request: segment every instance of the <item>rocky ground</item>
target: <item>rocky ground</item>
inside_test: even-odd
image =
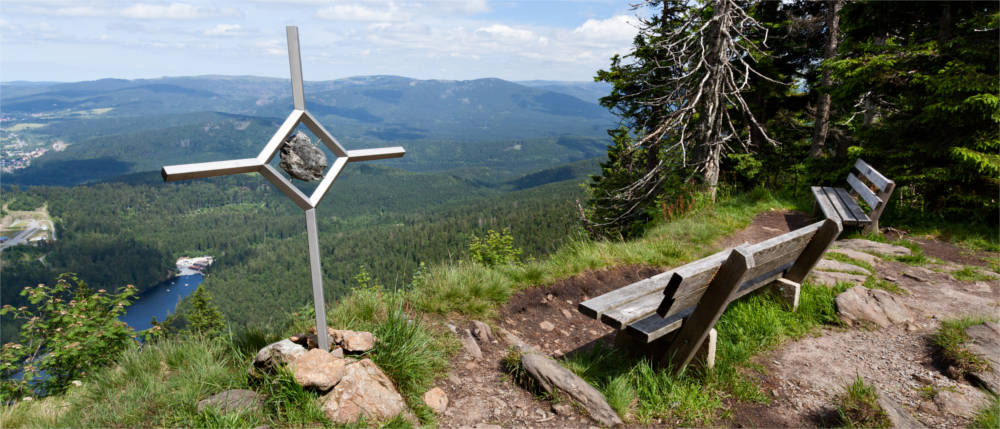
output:
[[[987,396],[967,381],[950,379],[927,341],[942,320],[973,315],[997,316],[1000,302],[1000,274],[989,271],[989,261],[997,261],[1000,255],[986,252],[974,252],[926,237],[905,237],[918,244],[932,261],[919,267],[898,262],[886,254],[910,251],[904,248],[883,247],[869,242],[838,242],[843,255],[861,260],[875,270],[871,275],[899,288],[901,295],[856,288],[837,302],[857,314],[845,316],[856,326],[825,330],[817,336],[790,342],[757,359],[767,370],[755,376],[773,400],[768,404],[726,403],[733,413],[732,419],[719,424],[741,427],[794,427],[819,426],[829,421],[835,396],[858,375],[877,388],[883,397],[917,420],[915,424],[937,427],[965,427],[974,411],[986,404]],[[469,321],[448,326],[464,339],[465,351],[456,358],[448,376],[438,384],[450,401],[439,417],[441,427],[588,427],[600,425],[577,408],[540,400],[511,381],[501,367],[510,346]],[[585,273],[551,284],[518,292],[490,323],[496,328],[504,328],[551,357],[557,357],[587,349],[599,341],[612,342],[612,329],[575,311],[579,302],[660,272],[654,267],[630,266]],[[803,225],[808,219],[795,212],[774,211],[760,214],[749,227],[718,242],[720,248],[767,239]],[[817,282],[836,280],[864,283],[868,276],[866,267],[842,265],[842,260],[829,259],[813,273]],[[992,275],[989,280],[960,281],[951,274],[972,265],[978,272]]]

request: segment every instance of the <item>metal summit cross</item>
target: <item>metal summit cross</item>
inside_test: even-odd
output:
[[[405,154],[405,149],[400,147],[354,150],[347,150],[334,139],[305,108],[304,92],[298,34],[298,27],[288,25],[286,29],[293,96],[293,110],[257,156],[253,158],[168,166],[162,167],[161,174],[165,182],[253,172],[261,174],[304,211],[306,220],[318,344],[321,348],[329,350],[329,341],[326,326],[325,308],[322,285],[322,276],[315,209],[347,162],[352,162],[401,157]],[[312,194],[307,196],[269,164],[287,138],[301,122],[313,132],[337,157]]]

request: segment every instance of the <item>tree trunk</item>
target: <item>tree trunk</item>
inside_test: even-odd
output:
[[[703,113],[701,138],[707,153],[703,159],[704,185],[712,201],[715,201],[720,173],[720,156],[724,145],[722,133],[726,103],[723,96],[723,81],[726,77],[724,68],[727,60],[728,42],[732,42],[728,34],[730,0],[717,1],[713,14],[715,21],[710,46],[706,56],[708,77],[708,84],[705,107]]]
[[[828,90],[832,84],[832,71],[827,67],[823,71],[820,83],[821,87],[818,97],[812,141],[808,156],[812,158],[817,158],[821,156],[826,142],[829,130],[831,96]],[[824,60],[828,61],[836,56],[839,34],[839,12],[845,0],[830,0],[828,4],[826,20],[827,37],[824,49]]]

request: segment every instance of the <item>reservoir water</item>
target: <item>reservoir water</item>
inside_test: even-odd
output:
[[[162,283],[144,292],[132,305],[127,308],[126,313],[119,318],[135,330],[140,331],[151,328],[151,320],[154,316],[158,321],[162,321],[175,311],[176,307],[181,300],[195,291],[203,279],[202,274],[188,270],[184,274]]]

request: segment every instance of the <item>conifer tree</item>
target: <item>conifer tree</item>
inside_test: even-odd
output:
[[[211,337],[221,335],[225,330],[225,323],[222,314],[212,302],[211,295],[200,284],[197,290],[190,296],[191,309],[185,316],[188,322],[188,330],[197,334]]]

